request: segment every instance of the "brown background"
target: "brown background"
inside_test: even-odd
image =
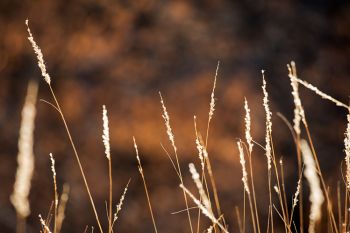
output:
[[[221,61],[217,86],[217,106],[211,129],[208,148],[213,164],[223,208],[231,230],[237,227],[233,210],[236,205],[242,207],[243,194],[240,169],[235,140],[243,135],[243,100],[246,95],[252,109],[253,137],[263,143],[265,122],[262,101],[260,69],[265,69],[274,121],[273,133],[278,156],[283,155],[286,166],[288,193],[294,192],[296,181],[295,154],[291,136],[284,124],[275,115],[280,111],[292,120],[293,106],[286,64],[293,59],[297,64],[299,76],[346,103],[349,95],[350,73],[350,5],[344,1],[149,1],[100,1],[86,0],[64,1],[36,1],[2,0],[0,6],[0,232],[13,232],[15,228],[15,212],[9,201],[15,175],[19,121],[27,84],[30,79],[40,80],[39,98],[51,100],[48,88],[40,76],[35,56],[28,41],[24,21],[28,17],[34,37],[42,49],[55,91],[62,105],[91,185],[98,209],[105,223],[105,203],[108,188],[107,167],[101,136],[102,132],[101,105],[106,104],[109,111],[114,180],[114,199],[116,204],[128,179],[133,178],[117,226],[120,232],[152,232],[152,227],[132,145],[132,135],[137,138],[160,232],[188,232],[187,220],[184,212],[172,216],[171,212],[183,209],[184,205],[176,176],[169,161],[161,148],[160,142],[169,148],[161,113],[158,91],[162,92],[169,111],[187,185],[192,186],[186,165],[192,160],[199,166],[194,143],[193,114],[198,116],[200,130],[204,135],[212,85],[217,61]],[[39,232],[38,213],[46,214],[53,197],[52,182],[48,155],[51,151],[56,156],[59,187],[66,181],[71,185],[72,191],[62,232],[83,232],[86,225],[96,225],[82,181],[62,124],[56,112],[46,104],[38,101],[35,137],[36,166],[30,196],[32,213],[28,220],[28,232]],[[346,120],[344,111],[302,89],[301,93],[322,166],[326,173],[328,183],[334,186],[340,178],[340,163],[343,157],[342,143]],[[266,162],[263,152],[255,146],[255,154],[258,196],[262,217],[267,212]]]

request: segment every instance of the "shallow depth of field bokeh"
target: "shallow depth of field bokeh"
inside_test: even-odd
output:
[[[262,104],[261,69],[265,69],[273,114],[273,131],[276,152],[283,156],[286,170],[287,193],[294,193],[297,179],[295,150],[289,130],[275,114],[281,111],[290,121],[293,116],[293,103],[286,64],[295,59],[299,76],[347,104],[350,88],[350,3],[345,1],[242,1],[232,2],[227,0],[209,1],[84,1],[36,1],[2,0],[0,6],[0,232],[14,232],[16,224],[15,212],[9,200],[15,178],[18,135],[21,112],[29,80],[35,79],[40,82],[39,99],[51,100],[49,90],[42,80],[35,56],[27,39],[25,20],[29,19],[32,32],[43,52],[52,81],[78,148],[102,221],[106,222],[105,201],[108,197],[108,169],[102,142],[102,104],[106,105],[109,110],[114,182],[114,199],[116,204],[129,178],[131,182],[117,225],[118,232],[152,232],[152,226],[132,144],[132,135],[137,139],[160,232],[184,232],[188,230],[186,213],[170,214],[185,208],[177,177],[160,144],[169,147],[161,112],[158,91],[162,92],[170,115],[186,182],[191,183],[187,166],[190,161],[198,162],[194,140],[193,115],[197,115],[200,132],[205,132],[211,92],[217,61],[221,60],[216,91],[217,105],[210,132],[208,145],[223,211],[233,230],[237,225],[234,215],[234,207],[242,205],[243,195],[239,159],[235,141],[244,135],[243,110],[244,96],[250,102],[253,138],[260,143],[264,140],[265,120]],[[38,102],[35,135],[35,169],[30,197],[32,213],[28,220],[28,232],[38,232],[40,225],[37,217],[39,213],[46,214],[53,197],[49,152],[55,154],[59,187],[66,181],[71,185],[71,196],[67,206],[67,213],[62,232],[83,232],[86,225],[96,225],[82,180],[63,126],[56,111],[43,102]],[[343,157],[343,141],[346,124],[345,111],[300,88],[302,99],[326,181],[334,188],[341,178],[340,168]],[[262,210],[267,206],[266,163],[263,151],[254,156],[257,175],[256,187]]]

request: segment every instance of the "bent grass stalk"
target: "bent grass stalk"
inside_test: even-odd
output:
[[[260,225],[259,220],[258,209],[256,199],[253,170],[252,165],[252,158],[253,144],[253,140],[251,134],[251,121],[250,110],[247,99],[245,98],[244,104],[245,112],[245,133],[246,141],[248,145],[248,149],[247,151],[249,162],[250,177],[252,190],[253,199],[255,212],[256,223],[258,230],[259,233],[260,233]]]
[[[143,183],[145,192],[146,194],[148,204],[150,213],[151,214],[152,222],[154,227],[155,233],[158,233],[157,228],[154,216],[150,199],[148,190],[147,185],[144,174],[142,166],[139,155],[138,148],[136,142],[135,137],[133,137],[134,147],[135,148],[136,156],[138,163],[138,169],[140,174],[142,178]]]
[[[300,127],[300,121],[301,121],[306,125],[307,125],[304,108],[303,108],[299,94],[299,87],[297,79],[298,79],[297,75],[296,66],[294,61],[292,61],[290,65],[288,63],[287,67],[289,72],[288,76],[289,76],[292,88],[292,93],[295,107],[294,110],[294,117],[293,121],[294,125],[293,127],[295,132],[296,132],[296,145],[298,165],[299,180],[301,180],[302,174],[302,163],[300,147],[300,142],[301,138],[300,136],[301,132]],[[303,205],[303,188],[301,184],[300,188],[299,193],[299,198],[300,202],[299,207],[300,233],[304,233]]]
[[[177,152],[177,148],[175,144],[174,133],[173,135],[172,129],[170,123],[170,118],[165,105],[164,101],[162,97],[161,92],[159,92],[161,103],[161,104],[163,111],[163,117],[167,131],[167,134],[169,138],[169,142],[170,141],[174,152],[176,164],[176,168],[178,175],[181,184],[183,184],[183,179],[180,165]],[[183,194],[185,202],[188,218],[191,233],[193,233],[193,229],[192,225],[191,216],[189,211],[189,207],[187,197],[185,192],[183,189]]]
[[[262,87],[264,95],[263,101],[263,105],[265,110],[266,118],[266,127],[265,144],[266,142],[265,149],[265,153],[267,158],[268,178],[269,201],[269,211],[270,213],[271,229],[273,233],[274,231],[273,215],[272,208],[272,203],[271,182],[271,156],[272,158],[271,151],[271,132],[272,128],[271,117],[272,114],[269,108],[268,101],[268,93],[266,90],[266,83],[264,75],[264,70],[262,70],[262,75],[263,83]]]
[[[215,108],[215,91],[217,79],[217,77],[220,65],[220,61],[218,61],[216,70],[215,75],[213,87],[211,95],[211,99],[209,107],[208,119],[207,126],[206,135],[205,146],[206,151],[208,147],[208,141],[210,125],[211,120],[214,114]],[[206,158],[207,162],[207,168],[210,180],[213,190],[214,199],[217,211],[219,216],[221,215],[221,209],[216,184],[212,170],[211,163],[209,157]],[[223,217],[223,222],[225,225],[225,220]]]
[[[26,20],[27,30],[29,35],[28,39],[30,42],[34,50],[37,55],[38,63],[38,65],[41,71],[45,81],[48,85],[55,104],[53,104],[53,105],[59,113],[62,121],[64,125],[65,129],[71,145],[77,162],[79,167],[79,169],[83,179],[85,187],[87,191],[93,210],[100,232],[103,233],[102,227],[99,219],[93,199],[91,193],[82,165],[80,161],[80,158],[77,151],[75,144],[73,140],[68,126],[64,115],[59,103],[53,90],[51,84],[51,79],[49,75],[46,70],[46,67],[44,63],[43,55],[40,49],[36,43],[33,37],[28,24],[28,20]]]
[[[245,160],[244,153],[241,141],[237,141],[237,146],[239,151],[240,161],[242,168],[242,180],[245,191],[247,194],[250,207],[251,217],[251,219],[253,227],[253,231],[256,232],[256,225],[254,213],[254,207],[253,207],[251,195],[248,182],[248,174],[246,170],[246,165],[245,167],[246,162]]]

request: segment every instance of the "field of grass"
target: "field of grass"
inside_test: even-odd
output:
[[[278,115],[290,130],[290,136],[293,140],[298,164],[294,172],[298,180],[295,184],[285,183],[284,168],[285,164],[279,152],[275,151],[274,138],[279,136],[274,134],[271,110],[269,104],[269,92],[264,70],[261,77],[263,99],[261,101],[265,111],[265,142],[255,142],[251,132],[251,113],[254,117],[254,109],[250,109],[248,99],[243,104],[246,114],[241,118],[245,125],[245,134],[239,139],[232,139],[238,153],[242,171],[233,171],[233,176],[242,176],[242,189],[231,195],[242,195],[243,203],[234,203],[236,229],[227,224],[233,220],[228,219],[222,210],[215,173],[207,148],[210,132],[211,121],[215,115],[216,99],[215,94],[220,63],[218,62],[208,109],[207,124],[205,129],[197,129],[197,117],[193,117],[195,140],[192,144],[198,149],[198,158],[188,165],[188,169],[180,166],[181,156],[178,152],[175,136],[172,129],[171,120],[166,103],[166,93],[159,93],[162,115],[171,150],[163,148],[178,178],[178,187],[183,195],[185,217],[188,223],[188,232],[252,232],[256,233],[267,232],[327,232],[344,233],[349,231],[349,217],[348,210],[350,179],[350,118],[348,105],[330,96],[298,77],[294,61],[287,65],[286,74],[290,79],[291,91],[294,101],[294,118],[291,122],[279,113]],[[344,161],[341,172],[343,179],[338,181],[338,187],[332,187],[326,183],[317,154],[299,92],[299,87],[304,87],[327,101],[330,101],[339,107],[345,109],[344,119],[347,118],[347,128],[344,134]],[[113,171],[112,166],[113,154],[111,154],[110,145],[108,111],[106,106],[102,105],[102,139],[105,149],[106,162],[108,166],[108,175],[109,189],[105,191],[109,198],[106,202],[106,212],[97,211],[89,182],[86,177],[86,171],[80,159],[79,151],[71,134],[69,122],[67,122],[59,101],[51,84],[55,79],[48,74],[41,50],[34,39],[27,22],[29,41],[37,57],[39,67],[48,91],[52,94],[52,101],[41,100],[54,109],[61,119],[73,152],[73,159],[78,165],[80,174],[90,201],[91,208],[96,220],[92,227],[86,227],[85,232],[118,232],[118,215],[129,206],[124,205],[124,200],[128,195],[128,182],[119,200],[113,200]],[[10,198],[17,213],[17,233],[26,233],[26,219],[30,213],[30,204],[28,200],[34,163],[33,150],[34,141],[33,136],[37,97],[38,83],[31,82],[28,86],[27,96],[23,108],[19,142],[18,165],[13,193]],[[69,197],[69,185],[56,182],[55,156],[50,154],[53,189],[52,204],[48,203],[48,213],[37,216],[42,228],[37,230],[46,233],[50,232],[59,233],[64,223],[66,208],[71,208],[67,204]],[[158,232],[156,210],[152,205],[155,201],[149,191],[147,175],[150,171],[144,170],[142,164],[142,151],[137,146],[137,139],[130,137],[134,144],[135,158],[142,181],[139,185],[144,187],[146,202],[154,232]],[[256,193],[256,186],[254,182],[259,175],[254,170],[254,160],[255,156],[266,156],[266,174],[264,185],[269,197],[264,201]],[[295,190],[292,199],[286,191],[287,187]],[[193,183],[185,183],[185,177],[192,176]],[[262,202],[267,203],[268,208],[264,209],[258,204]],[[101,220],[107,214],[107,222]],[[335,189],[338,195],[332,195]]]

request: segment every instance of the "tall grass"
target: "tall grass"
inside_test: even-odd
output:
[[[239,229],[230,229],[221,210],[219,195],[220,187],[217,187],[208,151],[208,141],[210,130],[210,124],[214,116],[216,103],[215,96],[219,64],[217,66],[209,105],[207,126],[204,130],[206,133],[203,141],[194,116],[195,141],[192,145],[197,148],[201,172],[197,171],[195,162],[189,164],[189,174],[182,171],[179,153],[169,116],[163,97],[159,92],[166,132],[172,149],[172,154],[163,147],[179,179],[179,186],[182,192],[185,203],[188,222],[188,232],[194,233],[193,216],[190,211],[191,201],[198,208],[197,225],[196,232],[251,232],[258,233],[265,232],[269,233],[279,232],[277,225],[283,225],[283,231],[287,233],[298,232],[302,233],[307,226],[308,232],[326,232],[343,233],[348,232],[350,226],[348,210],[350,182],[350,119],[349,106],[325,93],[306,81],[298,78],[295,63],[291,62],[288,66],[288,74],[291,84],[291,93],[294,100],[294,114],[293,125],[284,117],[280,115],[289,128],[296,148],[295,153],[299,166],[294,170],[299,181],[291,187],[296,189],[291,201],[285,187],[291,185],[285,182],[284,163],[279,153],[275,151],[272,126],[272,112],[269,105],[269,96],[264,71],[262,71],[262,105],[265,111],[265,146],[253,140],[253,130],[251,126],[251,111],[246,98],[244,102],[245,114],[244,118],[245,130],[245,141],[239,139],[236,144],[238,148],[237,158],[242,166],[243,195],[244,203],[235,208]],[[314,92],[321,97],[347,110],[347,127],[344,140],[345,148],[345,181],[339,181],[336,198],[330,195],[330,187],[325,181],[308,125],[306,116],[299,93],[299,84]],[[22,122],[19,143],[18,167],[14,189],[11,200],[18,214],[17,232],[25,232],[25,219],[30,213],[28,198],[31,177],[33,169],[32,137],[34,126],[35,106],[37,87],[30,85],[22,114]],[[30,42],[37,56],[39,68],[51,94],[54,102],[45,101],[58,112],[63,123],[84,183],[96,221],[99,231],[103,233],[103,225],[97,212],[89,185],[74,142],[64,115],[51,84],[51,78],[47,72],[42,53],[34,39],[26,20]],[[114,226],[122,207],[129,184],[129,180],[113,214],[113,187],[111,154],[107,110],[103,104],[102,116],[103,122],[103,132],[102,137],[109,170],[108,178],[109,182],[107,224],[108,233],[114,232]],[[52,232],[57,233],[61,231],[69,190],[65,184],[61,197],[58,192],[56,177],[55,162],[51,154],[54,189],[53,224],[50,217],[44,218],[39,214],[39,219],[44,233]],[[268,191],[268,199],[264,200],[256,194],[254,178],[258,174],[254,173],[254,165],[253,154],[259,155],[259,150],[253,150],[254,144],[262,148],[266,158],[267,176],[265,180],[265,186]],[[152,204],[152,194],[148,189],[146,179],[135,138],[133,139],[139,171],[141,176],[154,231],[158,232],[156,218]],[[187,187],[191,184],[185,184],[184,176],[191,174],[195,186],[198,192],[198,196]],[[268,210],[261,210],[257,203],[268,202]],[[305,177],[310,188],[310,193],[305,192],[303,178]],[[202,215],[210,220],[210,225],[204,225],[200,220]],[[304,223],[304,213],[309,213],[308,223]],[[338,202],[338,211],[334,210],[333,202]],[[250,210],[246,209],[245,201],[247,197]],[[327,224],[320,224],[322,219],[328,219]],[[299,219],[295,215],[298,207]],[[266,229],[262,228],[262,223],[266,223]],[[310,203],[310,210],[305,209]],[[308,200],[302,197],[308,195]],[[341,194],[342,186],[345,191]],[[213,202],[210,197],[215,197]]]

